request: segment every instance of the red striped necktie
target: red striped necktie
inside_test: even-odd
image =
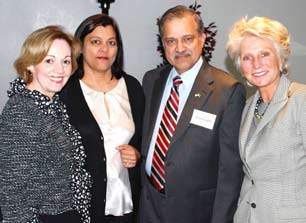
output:
[[[163,189],[165,184],[165,163],[164,163],[166,155],[170,142],[175,130],[177,123],[177,118],[179,102],[179,97],[178,88],[181,83],[182,85],[182,81],[179,75],[173,78],[173,85],[171,89],[171,92],[164,110],[159,128],[153,155],[151,174],[150,178],[153,183],[159,191]]]

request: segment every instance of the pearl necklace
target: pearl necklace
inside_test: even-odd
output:
[[[256,103],[254,111],[255,118],[258,120],[261,120],[265,113],[270,103],[270,101],[268,104],[265,108],[263,112],[261,113],[263,114],[259,114],[259,107],[260,105],[263,101],[262,97],[259,97]]]

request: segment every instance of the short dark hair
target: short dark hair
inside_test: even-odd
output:
[[[83,46],[85,37],[95,29],[96,27],[101,26],[110,26],[113,28],[116,35],[117,47],[117,54],[114,62],[112,65],[111,69],[112,73],[117,79],[121,78],[123,70],[124,57],[123,54],[123,45],[121,36],[118,25],[117,24],[115,20],[111,16],[104,14],[98,14],[90,16],[83,21],[76,30],[75,35],[81,42],[82,47]],[[79,66],[78,70],[75,74],[78,78],[82,78],[84,74],[83,67],[83,57],[82,53],[81,53],[78,59]]]
[[[200,36],[201,35],[204,33],[205,29],[203,21],[200,15],[194,10],[193,9],[186,6],[181,5],[177,5],[179,6],[176,6],[167,10],[158,21],[159,31],[161,38],[163,38],[164,30],[163,30],[165,22],[168,21],[172,20],[174,18],[182,18],[187,15],[189,15],[193,16],[197,25],[197,30]]]

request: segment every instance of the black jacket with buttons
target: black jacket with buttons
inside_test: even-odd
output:
[[[68,113],[71,119],[70,123],[77,128],[81,135],[86,154],[86,168],[92,176],[93,181],[93,185],[91,190],[92,198],[90,213],[91,217],[91,223],[103,223],[105,209],[106,187],[106,157],[104,149],[104,145],[103,136],[98,125],[87,104],[79,83],[79,79],[72,77],[60,94],[61,98],[66,105]],[[130,140],[129,144],[140,150],[141,141],[142,123],[144,108],[144,94],[141,86],[137,79],[127,74],[123,73],[122,79],[123,77],[125,79],[135,127],[135,134]],[[139,201],[140,175],[139,164],[134,168],[129,169],[129,175],[131,186],[134,209],[134,213],[136,216]]]

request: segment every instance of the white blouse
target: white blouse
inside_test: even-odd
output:
[[[127,168],[123,167],[119,152],[116,147],[123,144],[128,144],[135,131],[135,127],[131,111],[126,85],[124,78],[120,78],[115,88],[105,93],[96,91],[88,87],[85,83],[80,80],[80,84],[87,103],[101,130],[104,137],[104,146],[106,155],[107,185],[105,211],[105,215],[121,216],[125,214],[133,212],[133,205],[129,177]]]

